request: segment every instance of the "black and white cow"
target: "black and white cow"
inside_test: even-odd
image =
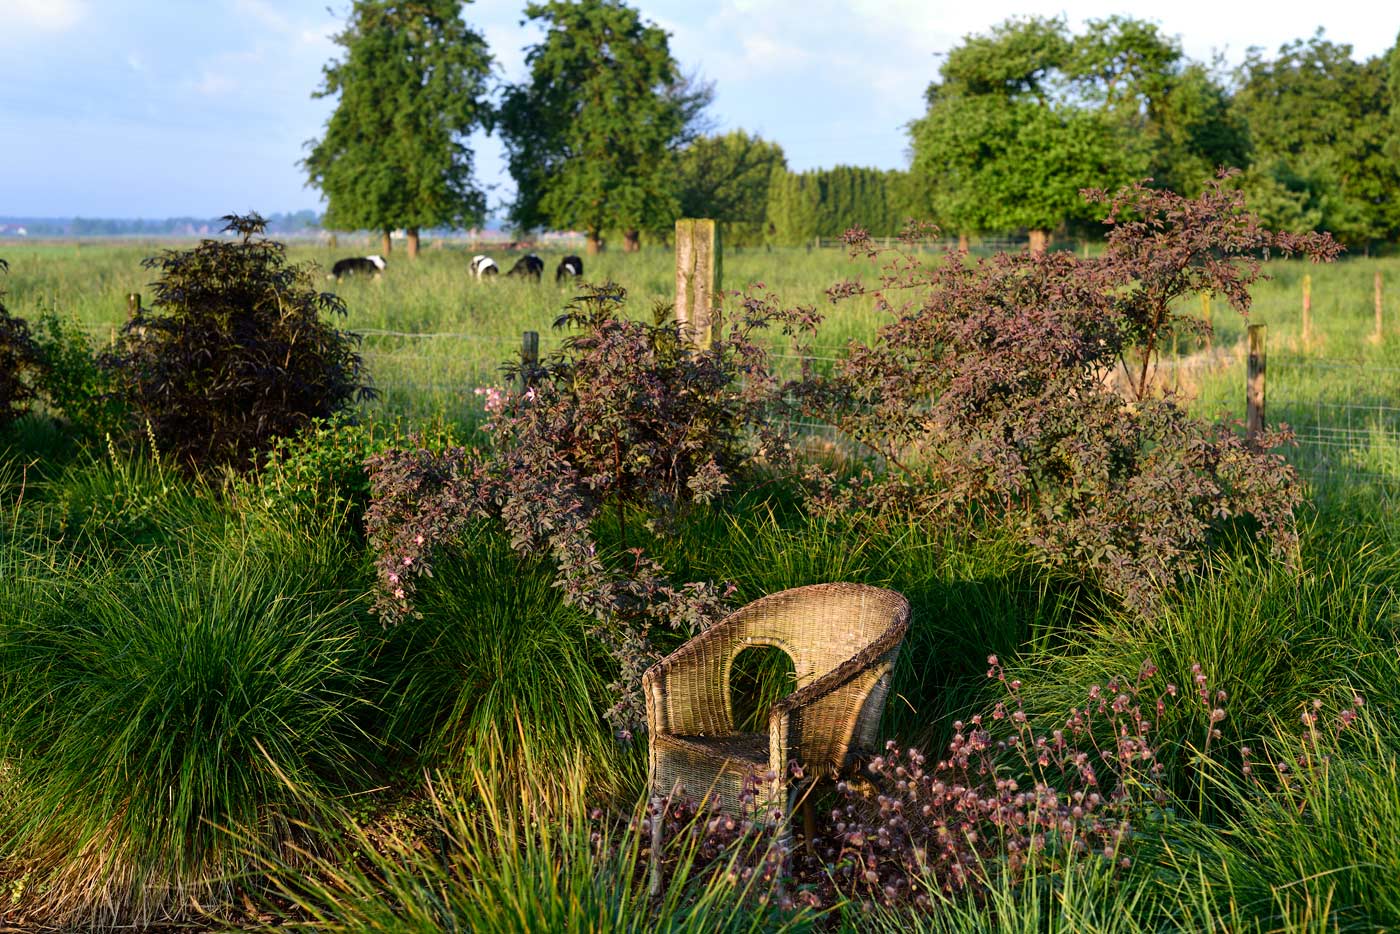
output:
[[[513,277],[527,277],[537,282],[541,279],[545,263],[536,255],[531,253],[520,258],[513,266],[507,275]]]
[[[332,265],[331,277],[338,281],[343,277],[359,274],[364,275],[379,275],[387,268],[387,262],[380,256],[376,254],[363,257],[357,257],[345,258],[337,261]]]
[[[561,260],[556,270],[556,285],[582,276],[583,270],[583,264],[581,258],[575,255],[568,255]]]
[[[498,275],[500,271],[495,261],[488,256],[481,254],[473,256],[470,265],[470,272],[479,280],[486,277]]]

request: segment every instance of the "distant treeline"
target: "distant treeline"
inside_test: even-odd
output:
[[[902,232],[910,216],[927,216],[927,199],[910,172],[845,166],[799,173],[780,171],[774,174],[770,184],[767,203],[768,239],[775,243],[790,244],[803,243],[816,237],[836,238],[857,223],[874,236],[893,236]]]
[[[175,217],[160,219],[66,218],[38,218],[0,217],[0,236],[56,237],[195,236],[219,234],[226,222],[220,218]],[[320,217],[312,209],[288,213],[272,213],[268,219],[268,231],[283,235],[317,233]]]

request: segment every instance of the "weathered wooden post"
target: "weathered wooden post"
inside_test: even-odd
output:
[[[720,310],[722,271],[720,233],[716,222],[711,219],[683,219],[676,220],[675,237],[676,281],[675,315],[682,334],[701,348],[706,348],[719,337],[722,324]]]
[[[539,367],[539,333],[532,331],[524,331],[523,335],[521,357],[520,392],[523,392],[533,384],[533,371]]]
[[[1304,274],[1302,281],[1302,338],[1305,348],[1310,344],[1311,338],[1311,279],[1310,274]]]
[[[1379,344],[1383,337],[1383,289],[1382,274],[1378,269],[1374,275],[1374,332],[1371,340]]]
[[[1201,295],[1202,317],[1207,327],[1205,334],[1205,340],[1207,352],[1211,350],[1213,345],[1213,339],[1211,330],[1212,320],[1212,316],[1211,297],[1209,292],[1203,292]]]
[[[1253,444],[1265,426],[1266,331],[1266,326],[1261,323],[1248,326],[1248,359],[1246,397],[1246,440]]]
[[[141,306],[142,299],[140,293],[129,293],[127,297],[127,310],[129,319],[134,318],[140,314],[142,305]]]

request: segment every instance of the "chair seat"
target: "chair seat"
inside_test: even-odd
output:
[[[763,781],[770,769],[769,754],[769,736],[765,733],[737,733],[714,736],[676,735],[659,734],[652,737],[653,751],[664,771],[686,796],[711,797],[724,811],[739,812],[746,783]]]
[[[657,742],[673,747],[680,751],[707,758],[716,762],[731,761],[740,764],[759,766],[766,771],[769,764],[769,735],[765,733],[734,733],[715,736],[659,735],[655,738]]]

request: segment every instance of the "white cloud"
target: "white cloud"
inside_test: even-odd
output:
[[[233,0],[233,8],[239,16],[257,23],[260,28],[281,33],[288,33],[293,31],[293,25],[288,18],[264,0]]]
[[[193,89],[199,94],[206,96],[221,96],[237,89],[239,84],[230,76],[217,72],[205,71],[202,75],[200,80],[193,84]]]
[[[324,46],[328,48],[334,45],[334,36],[338,29],[329,25],[317,27],[307,27],[302,29],[299,35],[299,41],[302,46]]]
[[[59,33],[67,31],[84,19],[88,13],[87,4],[82,0],[8,0],[3,15],[5,32],[13,38],[27,32]]]
[[[789,71],[807,67],[812,57],[811,53],[797,46],[768,35],[747,35],[742,38],[741,45],[743,53],[742,63],[750,75],[767,71]]]

